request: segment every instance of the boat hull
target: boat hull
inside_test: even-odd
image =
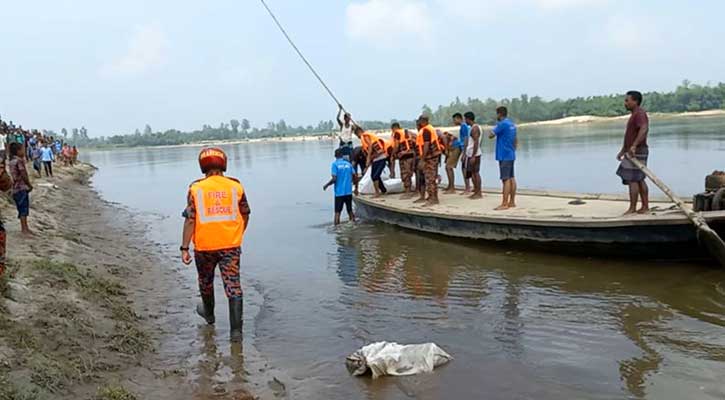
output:
[[[566,225],[560,223],[549,224],[480,219],[468,219],[452,216],[407,212],[388,208],[366,200],[355,198],[357,213],[365,219],[377,221],[416,231],[468,239],[500,243],[522,247],[575,254],[594,255],[613,255],[629,257],[689,259],[708,258],[707,253],[698,245],[695,228],[690,224],[679,221],[657,223],[592,226],[592,224],[574,223]],[[722,235],[725,231],[725,221],[719,220],[710,221],[711,226]]]

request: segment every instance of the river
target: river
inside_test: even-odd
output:
[[[289,399],[400,399],[411,398],[563,399],[655,398],[660,399],[721,399],[725,397],[725,272],[711,266],[569,257],[564,254],[544,254],[421,234],[370,222],[332,227],[332,194],[321,190],[329,175],[333,146],[328,140],[297,143],[242,144],[223,146],[230,158],[229,174],[243,180],[252,208],[251,225],[245,239],[242,274],[245,291],[245,363],[250,363],[244,378],[253,381],[255,375],[274,375],[283,385]],[[215,398],[217,388],[239,379],[225,362],[210,363],[209,344],[228,361],[226,306],[217,308],[217,329],[205,327],[191,309],[197,295],[194,268],[181,267],[177,252],[187,185],[199,176],[194,147],[90,151],[82,157],[99,168],[92,184],[104,198],[135,211],[153,224],[147,238],[168,254],[168,268],[181,282],[183,312],[179,317],[178,333],[159,349],[170,361],[191,370],[188,382],[196,399]],[[520,188],[544,188],[570,191],[625,193],[617,176],[615,156],[621,145],[624,121],[580,125],[521,128],[517,175]],[[725,117],[653,119],[650,140],[650,167],[677,192],[688,197],[704,188],[704,175],[725,166]],[[405,378],[350,378],[344,366],[345,356],[367,343],[382,340],[404,343],[436,342],[456,359],[430,375]],[[498,185],[491,141],[484,143],[484,185]],[[263,396],[283,393],[279,384],[270,384]],[[222,299],[221,283],[217,281],[217,297]]]

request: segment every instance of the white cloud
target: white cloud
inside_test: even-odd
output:
[[[149,24],[135,29],[128,43],[128,47],[125,53],[120,57],[104,66],[101,71],[103,75],[138,75],[157,68],[163,65],[166,61],[167,37],[159,25],[155,24]]]
[[[426,2],[419,0],[368,0],[362,3],[353,3],[348,6],[346,12],[346,29],[348,36],[354,39],[367,41],[373,44],[385,47],[398,45],[400,40],[419,40],[428,41],[432,28],[433,20],[430,13],[430,9]]]
[[[467,24],[489,21],[520,7],[538,12],[557,11],[600,6],[611,2],[613,0],[366,0],[348,5],[346,12],[346,30],[349,37],[358,40],[363,40],[381,47],[400,47],[403,40],[414,43],[430,44],[441,32],[449,27],[461,24],[460,18]]]

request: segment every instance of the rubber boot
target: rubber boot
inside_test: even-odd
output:
[[[213,294],[209,295],[201,295],[202,300],[197,306],[196,310],[198,315],[205,319],[208,324],[211,325],[215,323],[214,309],[215,303]]]
[[[243,311],[243,305],[242,298],[229,299],[229,307],[230,329],[230,337],[232,342],[242,342]]]

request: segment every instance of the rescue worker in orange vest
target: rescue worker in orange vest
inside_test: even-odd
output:
[[[378,197],[387,192],[381,178],[382,173],[387,163],[388,157],[386,150],[385,142],[372,133],[366,132],[361,127],[356,127],[355,134],[360,139],[363,152],[365,153],[366,161],[362,176],[364,177],[369,168],[371,171],[371,178],[373,182],[373,186],[375,191],[375,197]]]
[[[391,128],[392,132],[394,158],[399,161],[402,183],[403,181],[404,192],[400,199],[408,199],[414,196],[412,188],[412,179],[415,169],[415,156],[414,149],[415,145],[411,138],[410,133],[406,130],[401,129],[400,124],[396,122],[392,124]]]
[[[426,191],[421,191],[421,195],[419,199],[414,202],[418,203],[425,202],[425,206],[431,206],[439,203],[437,182],[438,174],[438,166],[442,151],[436,130],[430,125],[428,116],[422,115],[418,119],[417,124],[419,131],[416,142],[419,156],[418,169],[422,171],[424,179],[422,183],[418,183],[418,186]]]
[[[205,177],[194,182],[190,186],[187,198],[187,206],[183,214],[185,218],[182,241],[180,249],[183,263],[189,265],[192,260],[189,250],[190,241],[194,243],[194,258],[197,269],[201,302],[195,311],[210,324],[215,324],[214,308],[215,304],[213,284],[215,269],[219,267],[225,291],[229,304],[230,334],[232,341],[238,342],[242,340],[243,296],[240,280],[240,266],[241,248],[244,234],[249,222],[250,209],[243,186],[237,179],[224,176],[227,168],[227,158],[224,152],[217,148],[206,148],[201,151],[198,162]]]

